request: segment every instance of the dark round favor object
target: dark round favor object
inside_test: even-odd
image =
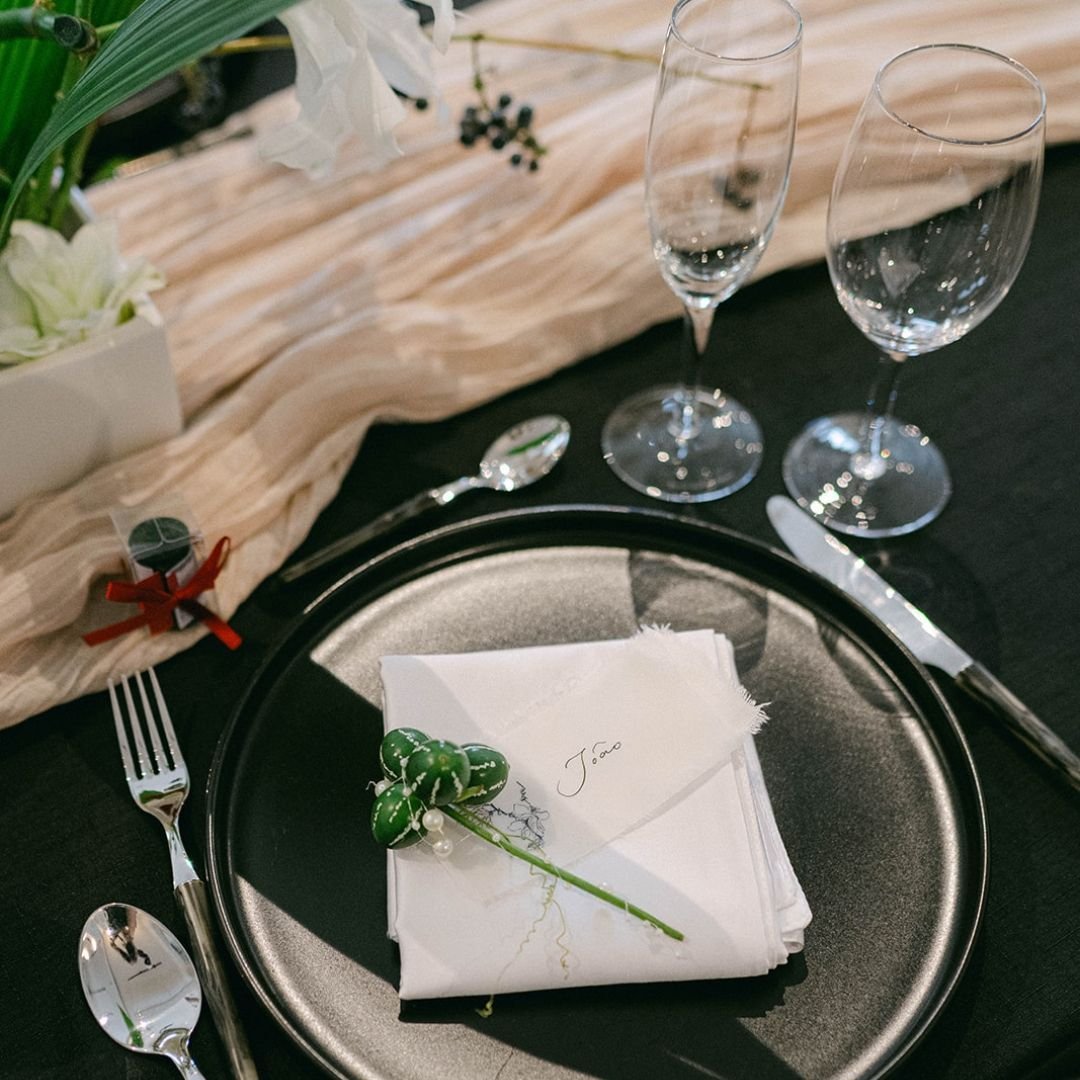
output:
[[[502,109],[509,107],[513,100],[512,96],[507,93],[502,93],[498,99],[498,106]]]
[[[128,538],[128,546],[133,558],[141,565],[160,573],[166,573],[174,569],[191,554],[191,529],[180,520],[172,517],[155,517],[138,523],[131,531]]]

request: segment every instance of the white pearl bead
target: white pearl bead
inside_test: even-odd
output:
[[[428,809],[423,815],[422,820],[423,827],[430,832],[441,832],[445,823],[445,819],[443,814],[439,809]]]
[[[376,796],[380,795],[391,786],[391,782],[385,778],[376,783],[375,788],[375,792]]]
[[[446,858],[451,855],[453,848],[453,841],[447,837],[441,837],[432,844],[432,849],[435,855],[440,858]]]

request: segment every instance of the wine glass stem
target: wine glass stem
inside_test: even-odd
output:
[[[866,417],[860,436],[860,449],[852,456],[851,471],[862,480],[874,480],[884,474],[888,465],[883,439],[886,426],[893,415],[904,355],[882,351],[880,355],[878,374],[868,395]]]
[[[709,305],[704,307],[688,304],[684,304],[684,374],[680,382],[678,402],[682,409],[672,433],[685,440],[694,437],[700,426],[700,412],[696,395],[701,386],[702,363],[708,343],[716,307]]]

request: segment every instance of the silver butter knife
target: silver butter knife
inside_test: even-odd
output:
[[[961,648],[840,541],[787,497],[772,496],[767,503],[767,513],[774,528],[798,560],[842,590],[886,625],[922,663],[941,669],[976,700],[991,707],[1008,725],[1011,731],[1048,764],[1061,772],[1075,789],[1080,790],[1080,758],[1022,702],[991,673]]]

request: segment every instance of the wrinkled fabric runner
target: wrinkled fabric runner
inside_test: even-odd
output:
[[[468,409],[677,316],[680,309],[653,264],[642,207],[643,152],[655,76],[655,65],[563,52],[483,45],[482,62],[499,68],[493,84],[536,106],[539,135],[552,148],[537,174],[512,170],[501,155],[458,147],[454,123],[439,126],[429,112],[410,118],[401,141],[407,155],[377,175],[358,173],[346,150],[331,178],[318,182],[260,161],[251,138],[240,138],[134,178],[103,185],[90,193],[97,212],[119,219],[124,250],[151,258],[170,281],[157,298],[166,322],[187,424],[180,437],[101,468],[67,490],[29,501],[0,525],[0,728],[104,685],[109,672],[157,663],[198,641],[202,628],[150,638],[139,632],[91,650],[78,635],[118,616],[102,609],[103,578],[123,571],[108,511],[176,491],[188,502],[210,543],[228,534],[234,550],[216,591],[225,618],[301,543],[319,512],[332,499],[369,426],[376,421],[429,421]],[[879,64],[906,47],[929,42],[961,41],[1007,52],[1031,68],[1047,86],[1049,141],[1080,139],[1080,20],[1064,18],[1060,0],[950,0],[802,0],[805,34],[799,124],[790,195],[758,276],[823,257],[827,191],[851,122]],[[496,0],[462,14],[458,28],[659,54],[670,9],[668,0]],[[439,76],[454,117],[471,97],[469,46],[454,44]],[[231,119],[232,128],[271,127],[295,107],[282,93]]]

